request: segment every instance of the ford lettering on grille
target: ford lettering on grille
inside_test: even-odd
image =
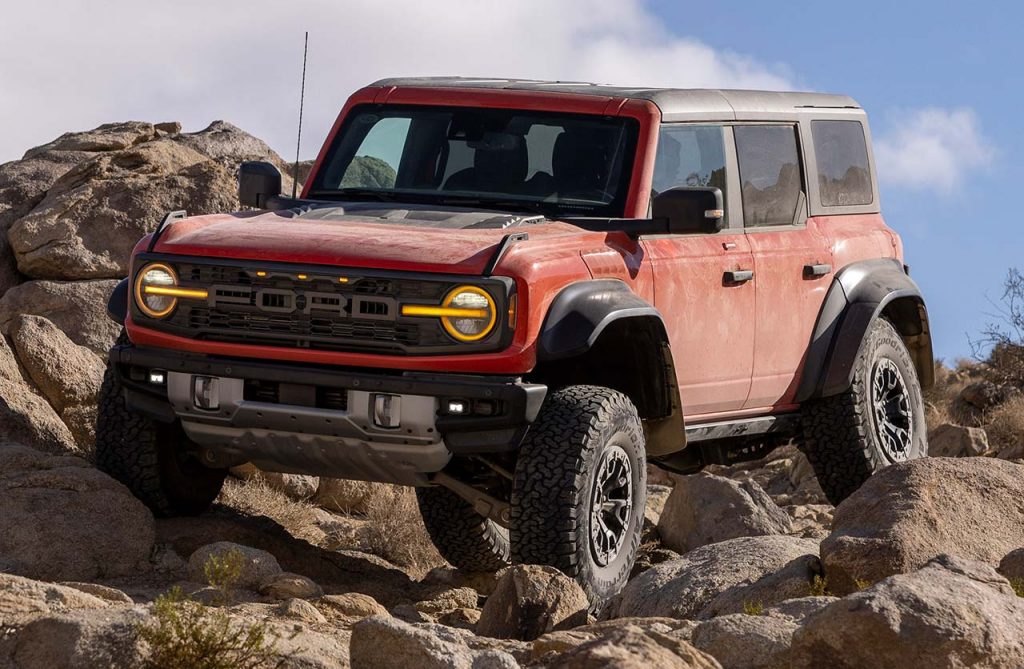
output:
[[[383,296],[349,296],[336,293],[274,288],[256,288],[241,286],[215,285],[210,291],[210,301],[214,307],[233,305],[253,306],[264,312],[286,314],[299,313],[307,315],[321,314],[332,317],[354,317],[370,320],[395,320],[398,311],[396,299]]]

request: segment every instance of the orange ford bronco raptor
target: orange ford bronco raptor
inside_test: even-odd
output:
[[[227,468],[249,461],[266,470],[416,486],[423,521],[442,555],[460,569],[493,571],[511,562],[551,564],[578,580],[597,607],[624,585],[635,557],[644,516],[647,462],[681,473],[760,456],[789,439],[802,444],[829,499],[838,503],[886,464],[927,454],[921,391],[934,381],[926,304],[902,260],[901,240],[882,220],[866,115],[849,97],[809,93],[615,88],[587,84],[442,78],[383,80],[354,93],[338,118],[298,199],[281,195],[281,174],[267,163],[244,163],[239,174],[240,200],[255,211],[190,217],[175,211],[135,247],[130,276],[112,294],[108,311],[126,330],[110,354],[98,421],[97,461],[160,515],[196,514],[217,497]]]

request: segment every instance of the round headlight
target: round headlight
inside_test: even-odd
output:
[[[170,314],[174,309],[177,303],[177,298],[163,293],[163,289],[174,288],[177,284],[177,276],[171,267],[162,263],[153,263],[143,268],[136,277],[135,286],[135,296],[138,307],[144,314],[152,318],[162,318]]]
[[[443,307],[464,312],[457,315],[449,315],[442,317],[442,323],[448,333],[456,339],[465,342],[477,341],[485,337],[493,330],[497,316],[494,301],[487,292],[479,288],[471,286],[462,286],[450,292],[443,303]]]

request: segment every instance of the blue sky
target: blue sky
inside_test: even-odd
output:
[[[199,130],[214,119],[225,119],[262,138],[284,156],[293,156],[303,31],[310,30],[310,59],[302,156],[313,156],[345,99],[354,89],[381,77],[452,74],[583,80],[632,85],[820,90],[850,94],[869,110],[880,168],[883,214],[905,239],[908,261],[930,304],[937,356],[951,359],[971,353],[967,338],[982,330],[1010,266],[1024,267],[1024,229],[1014,205],[1024,184],[1021,161],[1024,46],[1019,35],[1024,16],[1020,3],[858,2],[720,3],[650,0],[294,0],[284,5],[277,0],[37,0],[4,6],[4,38],[0,45],[0,163],[65,132],[119,120],[181,121],[187,130]]]

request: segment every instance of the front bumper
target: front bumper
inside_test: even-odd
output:
[[[548,389],[544,385],[523,383],[519,378],[426,373],[388,373],[219,357],[119,344],[109,354],[125,389],[125,400],[132,409],[165,423],[179,420],[189,437],[206,451],[207,457],[222,463],[251,462],[267,470],[422,485],[432,473],[442,470],[453,456],[504,452],[516,449],[539,410]],[[375,397],[389,395],[399,414],[387,427],[374,420]],[[195,396],[197,377],[216,379],[214,406],[201,407]],[[445,410],[452,401],[463,405],[467,412],[456,416]],[[153,383],[150,372],[163,377],[163,383]],[[253,392],[253,388],[270,389],[270,394]]]

